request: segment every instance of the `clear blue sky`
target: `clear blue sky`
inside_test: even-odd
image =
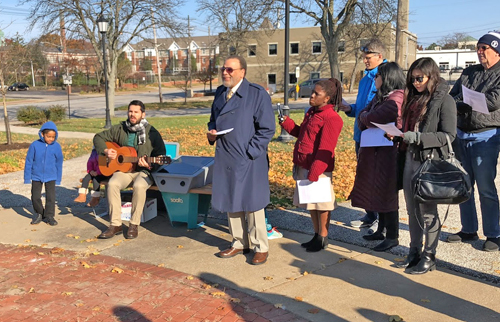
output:
[[[500,0],[410,0],[410,21],[409,30],[417,35],[419,43],[425,47],[434,42],[438,42],[442,37],[455,32],[464,32],[477,39],[485,33],[491,30],[500,30]],[[13,36],[16,31],[24,35],[26,40],[39,36],[37,31],[30,33],[26,32],[27,24],[26,20],[29,10],[27,6],[19,7],[16,0],[0,0],[0,28],[8,38]],[[206,23],[195,10],[196,0],[188,0],[180,13],[187,18],[189,14],[194,28],[193,35],[206,35],[208,31]],[[291,22],[291,27],[311,26],[302,18],[292,15]]]

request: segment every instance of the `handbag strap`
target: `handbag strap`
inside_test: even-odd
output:
[[[434,231],[428,231],[431,233],[438,232],[436,231],[441,231],[442,228],[447,219],[449,212],[450,204],[448,204],[447,208],[446,213],[443,220],[438,228]],[[416,217],[416,220],[420,227],[424,233],[425,235],[426,229],[423,224],[419,221],[418,217]],[[415,217],[417,213],[417,211],[418,203],[415,203]],[[439,220],[439,212],[437,212],[436,216],[436,220]]]
[[[443,147],[448,146],[448,152],[447,159],[456,157],[455,156],[455,155],[450,138],[448,134],[449,133],[444,133],[446,138],[447,144],[444,146],[438,148],[441,150],[441,153],[444,158],[446,154]],[[435,150],[436,148],[435,148],[432,150],[433,152],[428,154],[426,159],[430,159],[429,160],[433,158],[433,154]]]

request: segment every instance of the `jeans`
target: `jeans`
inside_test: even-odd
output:
[[[55,213],[55,181],[50,181],[44,183],[40,181],[32,181],[31,194],[31,199],[34,210],[36,214],[42,215],[42,218],[50,218],[54,219]],[[45,208],[44,208],[41,197],[42,197],[42,188],[45,184],[45,191],[46,197]]]
[[[478,223],[476,206],[474,196],[474,183],[476,183],[479,195],[480,205],[482,217],[483,231],[484,235],[491,238],[500,237],[500,215],[499,200],[496,187],[494,182],[497,172],[497,163],[499,154],[500,140],[500,133],[498,132],[493,137],[473,140],[465,140],[457,137],[453,143],[457,159],[461,161],[463,166],[470,176],[472,185],[472,195],[470,199],[460,205],[461,222],[462,226],[461,231],[465,233],[476,233],[478,230]]]
[[[407,151],[403,177],[403,188],[409,219],[410,247],[421,250],[424,244],[424,252],[435,254],[439,239],[441,228],[440,220],[438,214],[437,204],[422,204],[415,202],[411,181],[416,171],[421,164],[421,162],[413,160],[412,153]],[[424,235],[425,237],[425,245],[424,242]]]
[[[366,214],[361,220],[365,222],[369,222],[371,223],[378,219],[378,213],[373,211],[367,210],[365,209]],[[360,146],[360,142],[356,142],[355,140],[355,149],[356,155],[357,157],[359,152]]]

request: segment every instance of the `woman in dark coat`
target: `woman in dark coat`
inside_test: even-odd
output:
[[[423,274],[436,268],[435,255],[441,227],[438,215],[437,204],[419,204],[415,202],[411,182],[416,171],[429,155],[435,159],[448,157],[446,133],[452,142],[456,137],[457,117],[456,106],[452,97],[448,93],[448,86],[445,80],[441,78],[439,68],[431,58],[420,58],[411,65],[407,77],[407,86],[403,108],[403,132],[402,137],[404,142],[402,151],[406,146],[406,159],[403,176],[403,188],[409,217],[410,243],[410,250],[405,262],[396,265],[401,268],[407,268],[407,272],[414,274]],[[425,234],[424,252],[422,254],[423,238]],[[444,151],[445,156],[439,151]]]
[[[359,153],[355,181],[353,189],[349,197],[353,206],[379,213],[379,223],[377,231],[370,235],[362,236],[367,240],[384,240],[379,244],[372,249],[378,251],[385,251],[399,244],[398,240],[399,232],[397,173],[397,145],[387,146],[363,146],[363,133]],[[375,97],[365,109],[358,115],[358,125],[361,131],[375,127],[372,122],[381,124],[394,123],[401,129],[401,118],[399,117],[404,96],[403,90],[405,83],[403,72],[395,62],[381,64],[378,68],[375,81],[377,92]],[[382,233],[385,227],[387,236]]]

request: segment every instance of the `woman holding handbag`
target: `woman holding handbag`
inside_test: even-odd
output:
[[[375,85],[377,90],[374,99],[360,113],[358,117],[358,126],[361,131],[361,146],[359,150],[355,181],[353,189],[349,197],[353,206],[379,213],[379,220],[378,229],[372,234],[364,235],[363,238],[370,241],[379,240],[383,241],[373,248],[374,251],[386,251],[398,245],[399,229],[397,175],[394,170],[397,166],[397,145],[387,146],[366,146],[365,141],[369,131],[364,131],[370,128],[375,128],[372,122],[381,124],[394,123],[401,129],[401,109],[404,97],[405,78],[402,69],[394,62],[380,64],[375,78]],[[382,234],[385,228],[387,235]]]
[[[400,150],[406,150],[406,158],[403,176],[403,187],[409,218],[410,244],[410,251],[405,261],[396,265],[412,274],[423,274],[436,269],[436,262],[435,255],[441,227],[436,204],[420,203],[415,202],[412,184],[412,178],[421,164],[428,158],[436,159],[447,158],[448,149],[446,133],[452,142],[456,135],[457,120],[455,103],[453,99],[448,93],[449,89],[445,80],[441,78],[439,68],[433,60],[427,57],[416,60],[411,66],[407,75],[407,85],[403,107],[403,132]],[[422,242],[425,234],[425,243]]]

